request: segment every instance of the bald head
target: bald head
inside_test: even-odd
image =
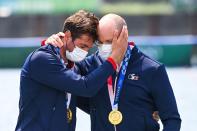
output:
[[[118,30],[119,34],[120,33],[124,25],[126,26],[127,25],[124,19],[120,16],[119,15],[110,13],[111,14],[108,14],[104,16],[100,19],[99,24],[101,23],[102,24],[110,24],[111,26],[115,26],[113,28],[117,30]]]
[[[118,34],[120,34],[124,25],[126,25],[126,23],[124,19],[120,16],[115,14],[108,14],[104,16],[100,19],[99,24],[98,32],[99,34],[99,40],[103,43],[105,42],[110,43],[112,40],[115,30],[119,31],[118,32]]]

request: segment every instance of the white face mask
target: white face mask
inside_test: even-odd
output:
[[[98,47],[98,51],[99,49],[98,53],[101,57],[102,58],[105,60],[111,55],[112,51],[112,44],[110,43],[102,43],[104,44],[100,44]]]
[[[68,52],[70,51],[66,50],[66,58],[69,60],[73,62],[79,62],[85,59],[86,55],[87,57],[88,52],[76,46],[72,52]]]

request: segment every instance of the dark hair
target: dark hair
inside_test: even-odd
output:
[[[65,32],[69,30],[71,33],[71,35],[74,41],[77,37],[78,39],[81,35],[86,34],[93,38],[94,43],[98,38],[97,29],[99,23],[99,19],[92,13],[82,10],[79,11],[69,17],[65,20],[63,28],[63,32]]]

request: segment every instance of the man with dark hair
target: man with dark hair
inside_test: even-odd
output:
[[[76,95],[78,96],[91,97],[97,93],[103,86],[108,77],[113,74],[123,58],[127,47],[127,43],[128,33],[126,28],[122,29],[121,35],[118,38],[116,30],[113,39],[113,47],[112,54],[108,58],[106,62],[101,66],[89,74],[84,76],[76,73],[72,63],[81,61],[85,58],[88,52],[87,51],[92,47],[93,43],[97,38],[97,33],[98,19],[91,13],[84,11],[80,11],[66,19],[63,29],[64,37],[61,37],[62,45],[60,49],[50,45],[43,46],[30,54],[27,58],[22,68],[20,80],[20,90],[19,113],[17,125],[15,130],[18,131],[74,131],[76,122]]]
[[[93,13],[82,11],[84,10],[80,10],[80,11],[69,17],[65,20],[63,28],[63,32],[69,31],[68,30],[72,32],[72,38],[75,39],[79,37],[80,37],[81,34],[87,34],[91,37],[92,37],[94,41],[98,39],[97,32],[97,27],[99,23],[98,19]]]
[[[141,52],[133,42],[128,42],[128,48],[126,52],[125,57],[122,62],[120,70],[109,77],[106,83],[102,89],[93,97],[89,98],[78,97],[77,103],[79,108],[90,114],[91,120],[91,131],[159,131],[159,125],[157,121],[153,117],[154,111],[158,111],[163,125],[163,131],[180,131],[181,121],[173,91],[164,65],[152,59]],[[118,30],[119,35],[120,34],[122,26],[126,25],[125,20],[121,17],[115,14],[108,14],[100,19],[99,24],[98,31],[99,37],[98,48],[98,52],[90,56],[77,64],[79,68],[82,75],[85,75],[90,73],[102,65],[112,53],[113,34],[114,30]],[[51,41],[52,44],[56,42]],[[61,44],[59,43],[59,44],[61,48]]]

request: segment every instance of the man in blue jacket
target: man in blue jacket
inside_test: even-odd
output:
[[[63,31],[65,35],[61,40],[64,46],[60,49],[51,45],[47,45],[40,48],[31,53],[27,58],[22,68],[20,82],[20,90],[19,115],[17,125],[15,130],[18,131],[75,131],[76,115],[76,100],[75,96],[92,97],[102,88],[108,77],[114,73],[116,69],[116,64],[120,64],[124,56],[127,46],[127,29],[123,27],[121,35],[117,38],[117,34],[115,31],[114,35],[113,52],[105,62],[98,68],[85,76],[82,76],[76,73],[75,70],[69,63],[82,61],[86,57],[88,49],[92,47],[94,41],[97,40],[97,32],[98,20],[94,14],[84,11],[79,11],[65,20]],[[124,43],[125,47],[121,45]]]
[[[108,80],[102,89],[94,96],[90,98],[78,97],[78,107],[90,114],[91,120],[91,130],[94,131],[159,131],[159,126],[158,122],[154,119],[152,115],[154,111],[159,111],[159,115],[163,125],[163,131],[180,131],[181,121],[173,91],[166,71],[164,65],[150,58],[141,52],[133,43],[129,42],[128,50],[127,51],[120,70],[109,77]],[[88,74],[90,73],[102,65],[103,63],[111,53],[112,47],[111,45],[113,37],[113,33],[112,32],[116,29],[120,30],[122,26],[126,24],[123,18],[117,15],[113,14],[108,14],[101,18],[99,22],[99,37],[100,43],[98,47],[98,52],[90,56],[84,61],[77,63],[82,75]]]

